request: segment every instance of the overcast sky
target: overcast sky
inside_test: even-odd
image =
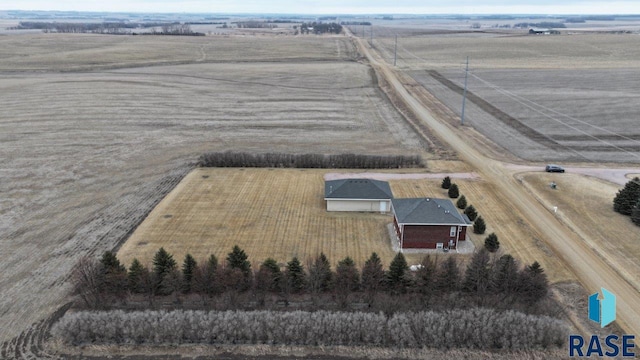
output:
[[[64,10],[87,11],[132,12],[193,12],[216,13],[286,13],[309,14],[497,14],[505,13],[512,14],[640,14],[640,1],[564,0],[539,0],[535,1],[509,0],[359,0],[352,1],[328,0],[250,0],[242,1],[220,0],[106,0],[96,1],[62,0],[51,1],[35,0],[0,0],[0,9],[9,10]]]

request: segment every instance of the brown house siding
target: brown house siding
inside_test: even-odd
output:
[[[403,248],[431,248],[435,249],[437,243],[443,243],[443,247],[449,247],[449,240],[453,240],[453,244],[452,248],[455,248],[456,236],[450,236],[450,230],[451,226],[447,225],[404,225],[404,231]],[[464,236],[466,236],[465,228],[463,227],[465,234]],[[461,239],[464,233],[461,233]]]

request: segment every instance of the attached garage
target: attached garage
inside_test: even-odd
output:
[[[325,199],[327,203],[327,211],[377,212],[385,213],[390,211],[392,194],[391,190],[387,182],[368,179],[343,179],[339,180],[325,181]]]

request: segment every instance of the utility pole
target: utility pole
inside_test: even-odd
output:
[[[397,35],[395,35],[395,39],[394,54],[394,66],[396,66],[397,60]]]
[[[468,55],[466,59],[465,78],[464,85],[463,98],[461,116],[461,125],[464,125],[465,111],[465,106],[467,90],[468,69],[469,62],[469,58]]]

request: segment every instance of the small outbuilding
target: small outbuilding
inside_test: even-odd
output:
[[[467,228],[472,224],[466,216],[459,213],[451,200],[447,199],[421,198],[410,198],[408,199],[392,199],[392,209],[394,217],[394,226],[401,248],[444,249],[456,249],[460,241],[466,241]]]
[[[376,212],[385,213],[390,211],[391,205],[391,200],[393,196],[388,182],[369,179],[340,179],[340,180],[325,181],[325,196],[327,211],[345,211],[368,212]]]

